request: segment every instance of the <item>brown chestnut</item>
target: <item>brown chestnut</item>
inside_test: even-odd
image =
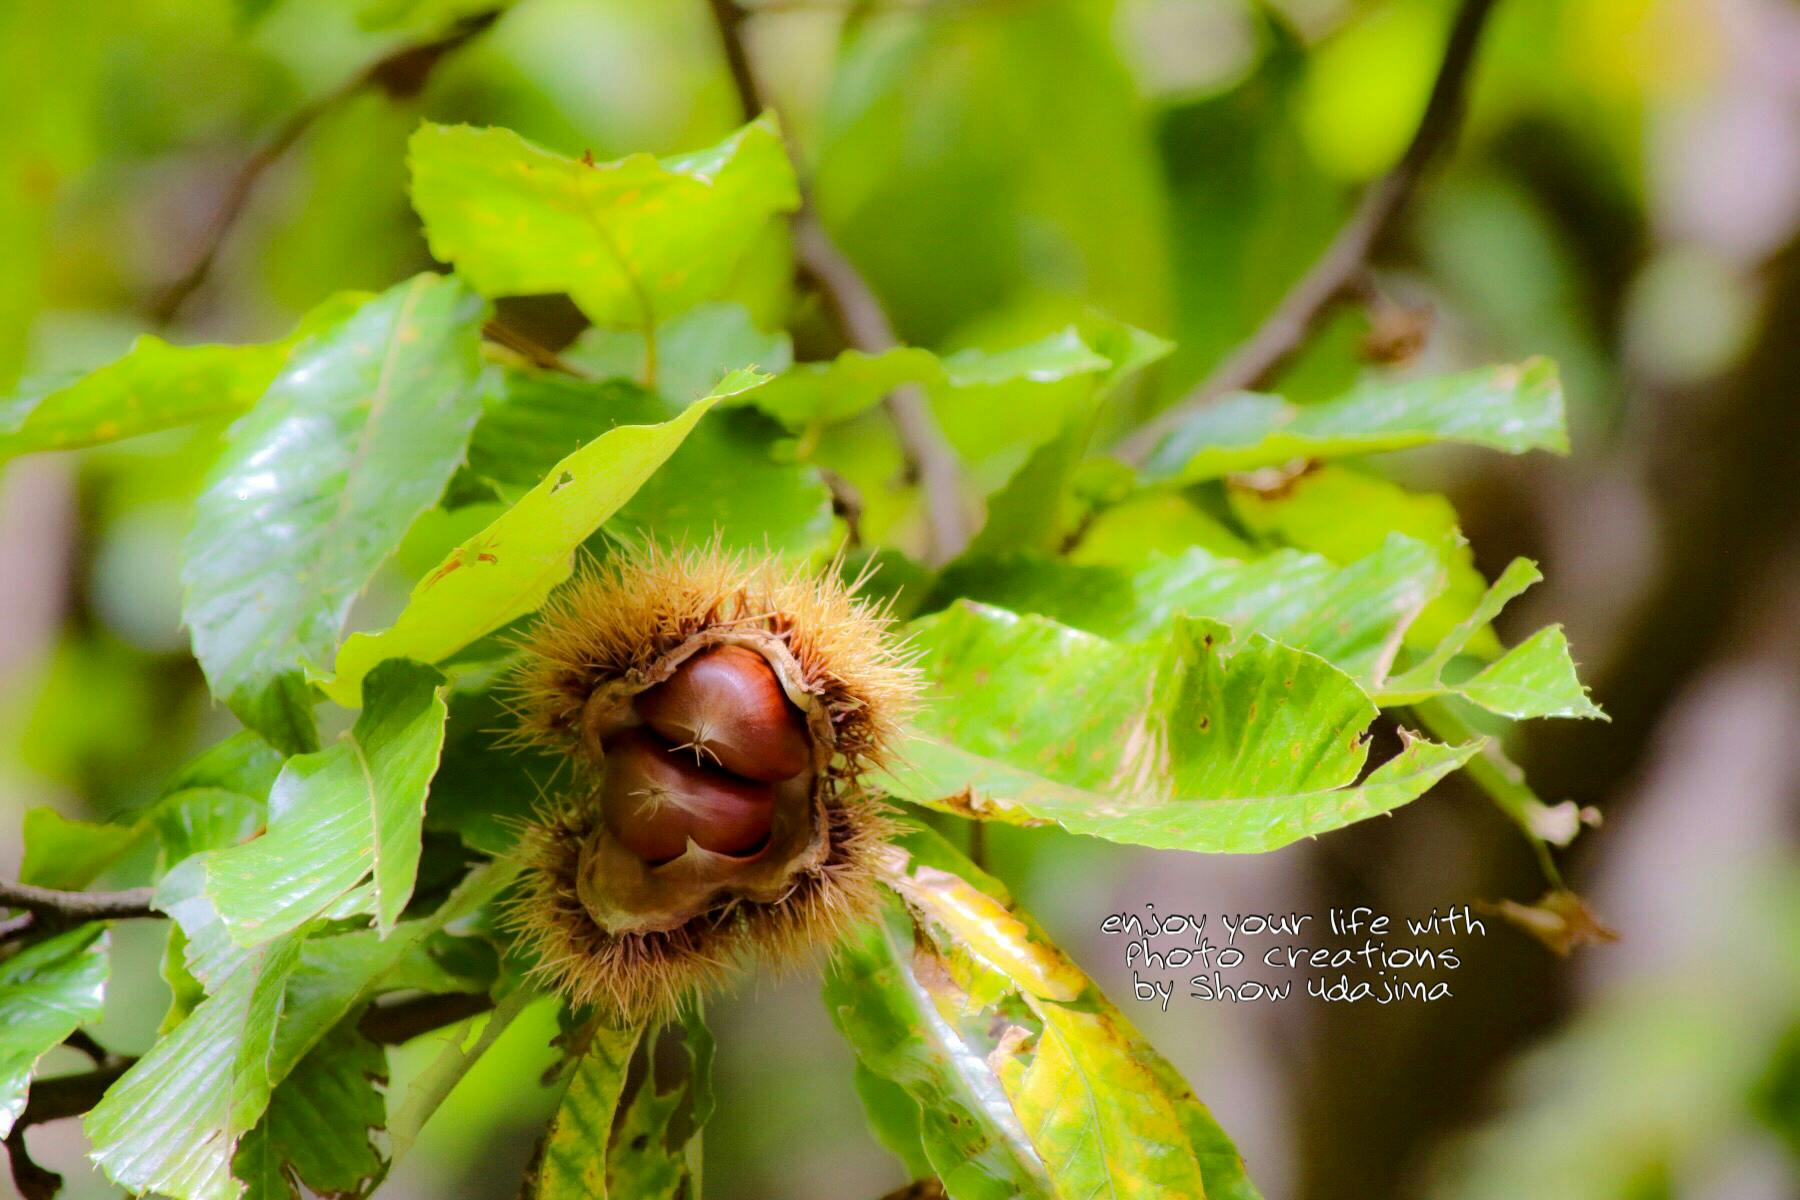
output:
[[[771,666],[761,654],[745,647],[727,644],[704,650],[682,663],[669,678],[636,697],[637,710],[652,729],[702,762],[710,762],[733,774],[762,782],[779,782],[796,776],[811,766],[811,743],[802,714],[787,698]]]
[[[775,795],[772,787],[746,781],[695,763],[691,756],[664,745],[659,739],[641,730],[629,730],[605,741],[606,764],[602,806],[605,822],[616,838],[642,860],[656,865],[684,854],[689,839],[707,850],[726,855],[744,855],[757,848],[768,837],[773,820]]]

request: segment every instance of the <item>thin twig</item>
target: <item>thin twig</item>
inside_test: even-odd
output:
[[[145,887],[113,892],[87,892],[65,891],[0,880],[0,906],[18,909],[43,916],[83,920],[141,918],[162,916],[150,906],[154,889]]]
[[[862,545],[861,517],[864,511],[864,503],[860,492],[851,482],[835,471],[824,467],[814,467],[816,472],[829,491],[833,513],[844,521],[846,530],[846,548],[857,549]]]
[[[1268,318],[1209,376],[1171,407],[1121,441],[1114,452],[1126,461],[1141,466],[1172,431],[1225,394],[1263,385],[1292,357],[1361,275],[1370,257],[1412,198],[1428,164],[1453,140],[1460,125],[1468,81],[1478,42],[1495,0],[1464,0],[1452,27],[1441,64],[1417,130],[1398,163],[1367,190],[1351,217],[1305,275],[1291,288]]]
[[[398,48],[363,68],[332,90],[295,110],[243,163],[234,176],[191,267],[150,306],[151,319],[159,326],[167,325],[207,279],[224,244],[265,172],[284,156],[318,120],[371,85],[398,99],[418,94],[440,59],[491,25],[501,13],[498,9],[466,18],[441,38]]]
[[[988,869],[988,843],[986,822],[978,818],[969,822],[968,857],[973,864],[984,871]]]
[[[551,370],[579,379],[593,379],[592,373],[570,363],[555,352],[522,332],[495,319],[489,319],[482,325],[482,333],[489,341],[510,351],[543,370]]]
[[[77,1029],[62,1044],[87,1056],[96,1066],[103,1065],[115,1057],[101,1045],[85,1030]]]
[[[962,505],[961,468],[954,450],[936,422],[921,388],[908,384],[893,391],[884,399],[912,474],[921,488],[927,514],[927,560],[934,564],[946,563],[966,546],[970,532]],[[802,204],[794,219],[794,247],[802,271],[822,292],[848,344],[866,353],[879,353],[900,345],[885,310],[867,280],[831,238],[819,219],[809,194],[803,189]],[[752,117],[764,108],[742,30],[747,14],[732,0],[710,0],[731,77],[746,115]]]
[[[935,1178],[914,1181],[883,1195],[879,1200],[943,1200],[948,1195],[942,1184]]]

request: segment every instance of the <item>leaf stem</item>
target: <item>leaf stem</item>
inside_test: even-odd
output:
[[[1468,80],[1479,40],[1495,0],[1464,0],[1456,16],[1420,123],[1397,164],[1368,188],[1355,210],[1327,248],[1257,329],[1204,380],[1178,401],[1118,443],[1114,454],[1130,464],[1142,465],[1170,433],[1225,394],[1262,386],[1305,344],[1331,310],[1354,291],[1372,253],[1390,232],[1417,189],[1426,167],[1454,138],[1461,123]]]
[[[1545,879],[1554,888],[1563,889],[1564,883],[1543,831],[1545,821],[1554,820],[1552,808],[1544,803],[1524,781],[1523,772],[1507,758],[1493,739],[1487,738],[1484,747],[1466,762],[1463,771],[1519,829],[1531,845]],[[1412,706],[1410,711],[1425,730],[1445,742],[1458,743],[1475,740],[1481,737],[1451,706],[1440,700],[1430,700]]]

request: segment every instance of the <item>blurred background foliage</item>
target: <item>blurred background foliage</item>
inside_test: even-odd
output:
[[[1414,452],[1382,464],[1401,482],[1450,495],[1487,577],[1517,553],[1543,560],[1549,582],[1505,616],[1506,632],[1560,619],[1612,724],[1535,724],[1513,748],[1544,796],[1600,807],[1607,820],[1567,854],[1568,876],[1626,939],[1563,962],[1499,921],[1467,949],[1454,1000],[1393,1010],[1299,1002],[1257,1010],[1191,1005],[1140,1020],[1229,1126],[1270,1197],[1523,1196],[1585,1200],[1791,1196],[1800,1134],[1800,913],[1794,847],[1800,659],[1796,365],[1800,360],[1800,10],[1781,0],[1501,0],[1478,64],[1467,128],[1381,256],[1367,302],[1344,310],[1279,382],[1297,400],[1333,395],[1374,354],[1426,331],[1417,359],[1430,370],[1545,353],[1561,362],[1576,452],[1568,460]],[[1111,415],[1120,428],[1187,389],[1255,327],[1412,134],[1453,12],[1446,0],[771,0],[749,5],[748,42],[812,177],[822,217],[883,296],[903,338],[940,350],[1013,345],[1104,314],[1173,338],[1180,348]],[[463,0],[11,0],[0,5],[0,72],[14,96],[0,143],[0,379],[103,362],[154,325],[157,300],[190,266],[246,157],[313,104],[319,111],[257,185],[209,277],[167,333],[177,341],[270,339],[333,290],[382,287],[430,263],[405,193],[404,141],[420,119],[502,124],[565,154],[671,153],[710,143],[742,119],[703,0],[521,0],[431,68],[345,89],[368,64],[491,6]],[[101,819],[144,803],[172,767],[233,727],[206,696],[179,624],[178,544],[219,426],[7,465],[0,484],[0,830],[38,803]],[[1226,912],[1362,903],[1401,912],[1540,889],[1529,846],[1456,778],[1396,816],[1260,858],[1210,859],[993,830],[996,871],[1119,1000],[1123,973],[1099,918],[1147,900]],[[719,1007],[721,1117],[708,1132],[708,1190],[719,1197],[876,1195],[899,1180],[856,1113],[849,1062],[808,982],[758,979]],[[462,1085],[390,1189],[395,1196],[508,1195],[551,1098],[538,1084],[555,1018],[540,1005]],[[1055,427],[1055,395],[1002,386],[932,398],[977,483],[996,488]],[[747,265],[736,294],[764,326],[791,323],[801,359],[824,348],[823,318],[794,304],[785,247],[773,241]],[[1156,501],[1102,522],[1080,553],[1103,562],[1111,539],[1231,549],[1204,512]],[[899,468],[887,425],[875,415],[828,431],[821,461]],[[33,1133],[38,1158],[71,1176],[70,1196],[107,1196],[68,1121]],[[109,1046],[141,1048],[164,1004],[117,992],[102,1031]],[[154,976],[155,934],[119,927],[120,972]],[[869,497],[868,522],[903,532],[918,514],[901,488]],[[1320,511],[1401,501],[1347,472]],[[394,1053],[395,1088],[436,1051],[429,1038]],[[520,306],[515,317],[555,340],[561,311]],[[399,573],[368,601],[392,606]]]

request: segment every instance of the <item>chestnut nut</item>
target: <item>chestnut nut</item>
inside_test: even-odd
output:
[[[606,773],[602,802],[605,824],[625,847],[648,864],[657,865],[684,854],[689,840],[710,852],[736,856],[750,854],[767,840],[772,826],[775,799],[774,788],[707,768],[643,730],[628,730],[606,740]]]
[[[788,700],[770,664],[761,654],[744,646],[725,644],[709,648],[684,661],[670,678],[644,691],[634,700],[639,713],[652,730],[699,760],[746,779],[774,783],[792,778],[811,766],[811,742],[802,713]]]

